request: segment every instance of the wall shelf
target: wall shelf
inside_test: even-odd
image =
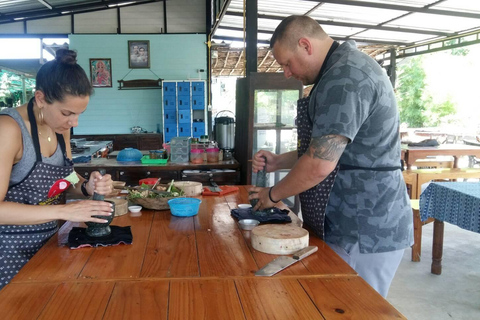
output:
[[[118,90],[133,90],[154,89],[162,89],[162,83],[163,79],[158,78],[160,79],[145,79],[123,80],[118,80],[119,85]]]

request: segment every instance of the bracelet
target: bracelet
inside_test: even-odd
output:
[[[89,180],[84,180],[84,181],[81,185],[81,190],[84,196],[86,197],[90,197],[90,194],[87,192],[86,185],[87,184]]]
[[[269,195],[269,200],[274,203],[276,203],[280,202],[281,199],[277,201],[273,200],[271,194],[273,187],[274,186],[270,187],[268,195]]]

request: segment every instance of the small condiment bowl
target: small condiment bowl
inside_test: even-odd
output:
[[[137,213],[141,211],[142,210],[142,206],[129,206],[128,208],[130,212],[135,213]]]
[[[258,220],[252,219],[243,219],[239,221],[239,224],[242,229],[247,231],[251,230],[258,225],[259,225],[260,222]]]
[[[247,209],[252,207],[251,204],[238,204],[238,208],[243,209]]]

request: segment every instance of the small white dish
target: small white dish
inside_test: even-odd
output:
[[[252,207],[251,204],[238,204],[238,208],[243,209],[247,209]]]
[[[240,227],[244,230],[250,231],[251,230],[257,226],[258,226],[260,222],[258,220],[252,219],[243,219],[239,221],[239,223]]]
[[[131,213],[137,213],[141,211],[142,210],[142,206],[129,206],[128,208]]]

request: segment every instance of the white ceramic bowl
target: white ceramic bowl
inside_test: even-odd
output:
[[[141,211],[142,210],[142,206],[129,206],[128,208],[130,212],[135,213],[137,213]]]
[[[252,207],[251,204],[238,204],[238,208],[243,209],[247,209]]]

